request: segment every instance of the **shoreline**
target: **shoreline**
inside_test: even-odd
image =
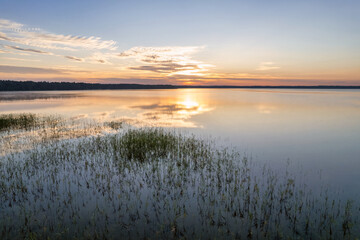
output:
[[[197,85],[188,86],[180,85],[166,85],[128,84],[110,84],[75,82],[45,82],[23,81],[0,80],[0,92],[27,91],[72,91],[76,90],[80,91],[85,90],[151,90],[174,89],[316,89],[314,90],[322,89],[326,89],[330,90],[335,89],[360,89],[360,86],[328,85],[305,86],[301,85],[291,86],[287,85],[275,86],[242,86],[220,85],[205,86]]]

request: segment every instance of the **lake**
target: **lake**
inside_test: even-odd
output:
[[[81,91],[13,92],[0,92],[0,113],[19,113],[23,112],[47,114],[55,114],[74,118],[95,119],[99,121],[107,121],[113,119],[123,119],[134,125],[177,128],[208,138],[212,138],[223,144],[236,148],[245,155],[252,157],[254,162],[264,162],[277,168],[282,168],[289,159],[292,165],[306,173],[310,184],[316,185],[319,181],[333,189],[338,190],[346,196],[358,196],[360,191],[360,90],[300,90],[198,89],[176,89],[174,90],[115,90]]]

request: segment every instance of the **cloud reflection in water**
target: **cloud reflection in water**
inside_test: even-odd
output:
[[[178,102],[170,104],[160,104],[138,105],[132,106],[131,108],[144,110],[137,116],[146,121],[152,121],[152,125],[153,124],[157,126],[180,127],[201,127],[194,122],[189,120],[191,117],[211,110],[213,110],[205,105],[201,105],[195,101],[185,101],[183,102]]]

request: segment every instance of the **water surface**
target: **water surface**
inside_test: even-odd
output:
[[[26,112],[46,114],[59,114],[73,118],[96,119],[100,121],[106,121],[114,119],[124,119],[136,125],[147,125],[178,128],[197,134],[203,137],[211,137],[237,148],[257,161],[281,168],[288,159],[298,168],[302,169],[308,176],[310,182],[319,181],[319,175],[323,182],[332,188],[341,190],[346,195],[359,195],[360,185],[360,90],[269,90],[219,89],[176,89],[172,90],[125,90],[22,92],[0,92],[0,113],[15,113]]]

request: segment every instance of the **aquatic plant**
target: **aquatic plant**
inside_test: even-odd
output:
[[[0,117],[0,131],[12,128],[23,128],[27,129],[36,126],[37,120],[37,118],[35,114],[1,114]]]
[[[0,160],[0,239],[46,238],[57,239],[129,239],[152,238],[166,239],[173,238],[196,239],[220,238],[239,239],[351,239],[360,235],[358,227],[359,213],[358,202],[344,202],[324,187],[319,193],[312,193],[304,181],[287,170],[283,172],[257,165],[248,158],[234,150],[216,147],[214,142],[169,129],[151,128],[129,128],[113,133],[38,144],[35,148],[14,154],[5,155]]]
[[[123,121],[100,122],[90,118],[89,119],[66,118],[56,115],[46,115],[22,113],[20,114],[4,114],[0,115],[0,123],[2,120],[2,129],[0,129],[0,156],[5,156],[5,155],[33,148],[42,143],[49,143],[66,139],[70,139],[93,135],[96,135],[119,131],[124,126],[126,126]]]
[[[107,126],[113,129],[117,129],[115,130],[122,128],[122,127],[124,123],[123,121],[111,121],[109,122],[105,122],[105,126]]]
[[[18,114],[0,114],[0,131],[8,130],[13,129],[20,129],[29,130],[38,127],[42,127],[46,125],[53,127],[55,127],[59,124],[61,120],[59,116],[48,115],[44,116],[30,113],[22,113]]]

